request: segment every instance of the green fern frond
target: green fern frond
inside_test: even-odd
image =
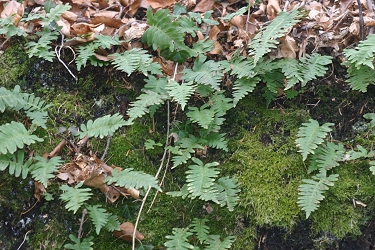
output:
[[[74,242],[76,244],[65,244],[64,247],[65,249],[80,250],[93,250],[93,248],[91,247],[94,243],[91,241],[95,238],[92,236],[91,236],[87,238],[83,238],[81,243],[81,239],[77,238],[71,234],[69,236],[70,240]]]
[[[201,137],[208,141],[206,142],[207,146],[214,148],[221,149],[225,151],[228,151],[227,144],[227,142],[225,138],[225,134],[224,133],[212,132],[207,135]]]
[[[95,50],[97,50],[99,46],[96,43],[92,42],[93,43],[88,43],[84,45],[82,45],[77,48],[78,54],[78,55],[75,60],[76,66],[77,66],[77,70],[80,71],[82,66],[85,67],[88,61],[94,60],[95,56]]]
[[[27,52],[30,58],[35,56],[46,60],[52,62],[55,57],[55,53],[54,51],[50,51],[51,47],[50,44],[58,38],[58,31],[54,30],[56,31],[49,32],[51,31],[39,32],[35,33],[40,37],[38,41],[36,42],[31,41],[26,44]]]
[[[375,161],[370,161],[369,164],[370,164],[370,168],[369,168],[373,175],[375,175]]]
[[[232,101],[232,99],[230,98],[225,97],[224,92],[222,89],[221,91],[217,91],[211,96],[209,100],[211,107],[216,113],[217,116],[222,116],[226,114],[229,109],[233,108]]]
[[[323,193],[328,190],[328,186],[333,186],[335,181],[339,178],[337,174],[333,174],[327,177],[325,173],[319,173],[311,178],[314,180],[308,179],[303,179],[304,184],[299,185],[299,191],[298,204],[306,213],[306,218],[310,217],[311,212],[315,211],[319,206],[320,202],[324,199]]]
[[[244,57],[240,56],[239,57],[235,57],[230,61],[231,73],[232,74],[237,75],[238,78],[252,78],[257,74],[255,70],[254,72],[255,65],[253,61]]]
[[[22,93],[19,92],[20,88],[17,84],[14,89],[15,90],[11,91],[3,87],[0,87],[0,112],[4,112],[6,108],[11,108],[11,109],[15,107],[20,103],[22,103],[24,102]]]
[[[127,73],[128,76],[134,72],[139,71],[143,73],[143,74],[147,76],[149,71],[152,74],[162,74],[161,67],[158,63],[153,62],[152,56],[146,51],[138,48],[135,48],[124,52],[120,54],[120,53],[111,54],[110,56],[113,57],[112,63],[117,69]]]
[[[312,55],[307,55],[299,60],[299,61],[294,59],[288,58],[281,60],[281,67],[282,71],[287,78],[288,83],[285,90],[289,89],[294,86],[299,82],[301,83],[301,87],[303,87],[310,81],[320,76],[324,76],[327,70],[327,65],[332,63],[332,56],[323,56],[316,53]]]
[[[190,192],[190,197],[194,199],[194,198],[198,197],[202,200],[206,201],[211,200],[218,204],[217,196],[218,192],[214,184],[215,178],[219,175],[219,170],[213,167],[220,165],[216,162],[213,162],[205,164],[200,160],[196,158],[191,158],[196,165],[190,165],[188,171],[186,172],[187,176],[187,180],[186,180],[189,192]]]
[[[172,169],[182,164],[186,164],[188,159],[189,160],[195,152],[195,149],[204,149],[203,145],[207,142],[206,141],[196,137],[192,135],[188,136],[190,137],[185,137],[178,140],[174,147],[168,145],[167,149],[169,152],[173,154],[172,160],[173,164],[173,165]]]
[[[118,186],[123,187],[130,189],[136,188],[137,189],[143,187],[147,188],[151,187],[157,189],[158,191],[162,191],[159,185],[158,184],[158,180],[153,176],[140,171],[133,171],[133,168],[129,168],[125,169],[120,172],[116,171],[116,170],[112,172],[112,176],[110,176],[106,177],[105,182],[109,185],[114,184]]]
[[[193,233],[188,230],[190,229],[186,228],[173,228],[172,232],[173,234],[174,235],[169,235],[165,237],[169,240],[163,244],[166,246],[168,250],[179,250],[194,249],[194,246],[188,243],[188,237],[192,235]]]
[[[178,23],[173,21],[173,16],[168,12],[170,11],[165,9],[157,11],[154,15],[151,8],[149,8],[146,14],[149,27],[144,34],[142,38],[142,42],[144,42],[153,47],[154,50],[160,49],[161,50],[169,49],[171,51],[177,49],[190,50],[184,43],[184,37],[185,33],[180,31],[182,30]]]
[[[69,211],[73,211],[75,215],[78,210],[84,203],[85,201],[89,199],[92,194],[92,193],[90,188],[79,188],[83,185],[83,181],[74,187],[71,187],[65,184],[60,187],[61,190],[65,192],[60,195],[60,199],[65,202],[66,202],[65,208]]]
[[[118,218],[117,215],[114,215],[110,213],[108,213],[108,220],[106,224],[105,223],[105,228],[110,232],[112,232],[116,230],[120,231],[120,223]]]
[[[237,205],[239,199],[238,194],[240,190],[238,189],[237,180],[233,178],[227,177],[221,177],[215,182],[215,186],[219,193],[217,199],[218,200],[220,205],[223,206],[227,206],[229,211],[233,211],[235,206]]]
[[[311,172],[315,170],[320,170],[327,171],[339,165],[339,161],[341,161],[344,157],[345,150],[342,144],[341,143],[337,144],[331,142],[327,142],[317,147],[316,151],[315,149],[315,153],[311,158],[311,160],[309,166],[309,172]]]
[[[26,32],[14,25],[13,21],[15,16],[15,14],[14,14],[2,19],[1,17],[0,22],[0,35],[4,35],[8,38],[15,36],[27,36]]]
[[[29,145],[37,141],[42,142],[43,140],[35,135],[31,135],[26,129],[24,125],[20,123],[12,121],[10,124],[8,123],[0,126],[0,142],[1,140],[0,149],[1,154],[13,153],[18,149],[16,148],[22,149],[25,145]]]
[[[303,161],[305,161],[307,157],[308,154],[314,154],[314,150],[325,140],[323,140],[332,129],[329,127],[335,124],[330,123],[326,123],[319,127],[319,123],[315,120],[311,119],[309,119],[309,123],[303,123],[301,127],[299,129],[297,136],[299,137],[296,141],[297,146],[301,149],[297,152],[301,152],[303,157]]]
[[[349,67],[347,71],[347,77],[346,81],[350,84],[349,85],[353,90],[357,90],[363,92],[363,93],[367,92],[367,86],[371,84],[375,84],[375,71],[371,68],[365,65],[359,68],[353,67]]]
[[[228,236],[222,241],[220,240],[220,236],[218,235],[210,235],[207,241],[206,240],[206,244],[210,244],[204,249],[207,250],[223,250],[230,249],[235,239],[235,237],[233,236]]]
[[[143,90],[144,93],[139,96],[138,96],[136,101],[131,103],[131,107],[127,112],[127,113],[129,117],[128,124],[133,122],[133,120],[144,115],[145,114],[149,112],[149,108],[150,106],[162,104],[168,97],[167,95],[160,94],[153,91],[145,90]]]
[[[71,6],[68,4],[62,5],[64,4],[59,4],[55,6],[57,7],[52,8],[46,15],[45,21],[51,22],[54,21],[56,22],[60,20],[60,16],[66,12],[67,10],[71,9]],[[48,23],[44,24],[47,26],[48,26]]]
[[[182,79],[189,82],[193,81],[197,83],[208,85],[217,90],[219,90],[221,81],[224,74],[230,67],[226,68],[223,66],[223,62],[217,62],[210,60],[206,61],[206,56],[201,56],[196,59],[192,68],[193,69],[185,69],[181,72],[185,75],[183,75]]]
[[[246,95],[254,90],[256,86],[260,81],[261,80],[259,77],[249,78],[248,78],[245,77],[237,79],[234,83],[233,90],[232,96],[233,94],[233,106],[235,107],[241,99],[245,97]]]
[[[375,34],[370,34],[372,35],[367,36],[366,40],[360,42],[356,48],[344,49],[343,53],[350,64],[354,65],[357,69],[359,69],[364,65],[369,67],[372,69],[374,69],[373,61],[375,52]]]
[[[42,183],[46,188],[48,184],[48,180],[55,177],[53,173],[58,171],[58,169],[61,165],[63,163],[62,158],[58,156],[51,158],[47,161],[47,159],[43,157],[37,156],[33,158],[37,161],[37,162],[31,166],[30,170],[33,178],[41,183]]]
[[[104,208],[101,208],[101,205],[93,205],[87,207],[88,213],[92,220],[94,225],[95,225],[95,229],[98,236],[99,234],[101,229],[106,225],[108,221],[109,215]]]
[[[265,28],[262,28],[257,34],[251,42],[249,46],[249,54],[253,56],[255,64],[259,59],[269,52],[270,52],[272,48],[276,48],[279,42],[277,39],[282,37],[288,33],[290,28],[292,28],[295,24],[299,22],[298,18],[301,17],[297,9],[289,13],[285,12],[279,12],[277,17],[272,21],[270,25]]]
[[[97,119],[95,121],[89,120],[86,125],[82,124],[80,125],[81,130],[80,134],[80,138],[84,138],[87,134],[89,138],[90,137],[98,137],[102,138],[109,135],[112,136],[115,131],[126,124],[126,122],[122,117],[120,114],[117,113],[113,115],[107,115]]]
[[[166,89],[168,93],[177,103],[181,105],[181,108],[183,111],[191,95],[194,93],[196,86],[193,82],[193,81],[180,84],[174,80],[170,80],[168,85],[167,85]]]
[[[24,180],[27,176],[30,170],[30,166],[32,163],[32,158],[29,158],[25,163],[24,160],[24,154],[25,154],[23,150],[17,150],[17,155],[9,153],[5,154],[0,154],[0,171],[4,171],[9,165],[9,173],[14,176],[17,177],[22,173],[22,177]]]
[[[165,77],[157,78],[152,75],[149,75],[148,78],[147,78],[144,80],[146,83],[143,88],[143,90],[147,90],[150,91],[155,92],[161,95],[166,95],[168,94],[166,90],[169,80],[169,78]]]
[[[187,115],[194,123],[198,123],[202,128],[207,129],[214,119],[215,115],[215,110],[208,108],[207,109],[208,105],[207,104],[200,106],[200,110],[196,107],[189,107],[189,111],[187,114]]]
[[[112,36],[103,35],[99,35],[95,36],[95,40],[94,41],[95,43],[100,45],[101,48],[105,49],[109,49],[116,45],[120,45],[121,43],[117,34],[112,37]]]
[[[193,232],[197,234],[197,237],[199,241],[201,244],[207,240],[209,235],[209,227],[206,225],[205,224],[210,220],[206,219],[202,219],[194,218],[192,223],[191,224],[191,232]]]

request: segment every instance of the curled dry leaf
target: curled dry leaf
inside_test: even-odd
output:
[[[132,238],[134,230],[134,226],[133,224],[129,222],[126,222],[120,225],[120,231],[115,231],[113,232],[116,237],[129,242],[132,242]],[[141,241],[144,239],[144,235],[142,234],[138,231],[137,230],[135,235],[137,240]]]
[[[46,190],[43,184],[37,181],[34,181],[34,196],[37,200],[39,203],[42,194],[46,192]]]
[[[213,9],[213,8],[215,1],[216,0],[201,0],[195,7],[193,10],[193,12],[201,12],[203,13]]]
[[[146,1],[152,8],[153,9],[165,8],[173,5],[176,3],[176,0],[146,0]]]

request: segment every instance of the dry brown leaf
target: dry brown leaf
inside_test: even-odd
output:
[[[46,192],[46,190],[43,184],[39,182],[35,181],[34,182],[34,196],[37,200],[39,203],[42,194]]]
[[[214,42],[214,46],[213,50],[212,50],[208,53],[214,55],[218,54],[222,54],[223,50],[223,48],[219,42],[217,41]]]
[[[200,12],[204,13],[210,10],[212,10],[215,2],[215,0],[201,0],[195,7],[193,10],[193,12]]]
[[[104,16],[97,16],[92,19],[91,19],[89,23],[92,24],[104,24],[111,27],[117,28],[121,27],[124,23],[119,19],[115,19],[110,17]]]
[[[291,58],[295,59],[297,57],[296,52],[298,52],[298,46],[294,38],[288,35],[280,39],[281,43],[281,47],[279,51],[278,52],[277,58]]]
[[[21,5],[21,4],[14,0],[12,0],[8,2],[4,9],[1,13],[0,17],[3,18],[5,18],[14,14],[17,14],[18,9]]]
[[[176,3],[176,0],[146,0],[146,1],[152,8],[153,9],[165,8],[173,5]]]
[[[134,39],[141,38],[146,30],[148,26],[146,23],[142,23],[134,22],[131,25],[131,27],[123,33],[123,36],[125,41],[129,41]]]
[[[133,224],[129,222],[126,222],[120,225],[120,231],[115,231],[113,232],[116,237],[129,242],[132,242],[132,237],[134,230],[134,226]],[[138,231],[137,230],[135,235],[137,240],[141,241],[144,239],[144,235],[142,234]]]
[[[136,13],[140,6],[141,6],[142,0],[132,0],[131,3],[132,4],[126,5],[124,6],[126,7],[124,11],[125,11],[125,12],[128,16],[133,17]]]
[[[267,16],[269,20],[272,20],[277,17],[277,15],[281,10],[279,2],[279,0],[269,0],[267,6]]]
[[[63,18],[69,21],[74,23],[75,22],[76,22],[78,15],[71,11],[65,11],[62,15]]]
[[[218,26],[212,26],[210,31],[209,34],[209,39],[213,40],[217,40],[217,36],[220,32],[220,30]]]

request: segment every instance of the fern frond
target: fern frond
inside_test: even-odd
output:
[[[238,79],[234,82],[233,91],[232,96],[233,94],[233,106],[235,107],[241,99],[245,97],[246,95],[254,90],[257,84],[258,83],[259,83],[261,79],[259,77],[249,78],[244,77]]]
[[[6,108],[13,108],[19,104],[19,103],[23,103],[23,98],[22,94],[19,93],[20,88],[18,85],[13,89],[15,90],[11,91],[3,87],[0,87],[0,112],[4,112]]]
[[[91,236],[87,238],[83,238],[81,243],[81,239],[77,238],[71,234],[69,236],[70,240],[74,242],[75,243],[74,245],[69,243],[70,244],[65,244],[64,247],[65,249],[80,250],[93,250],[93,248],[91,247],[94,243],[91,241],[95,238],[92,236]]]
[[[259,59],[269,52],[270,52],[272,48],[276,48],[278,43],[279,43],[278,38],[282,37],[288,33],[290,28],[292,28],[295,24],[299,22],[298,18],[301,17],[297,9],[289,13],[285,12],[279,12],[277,17],[273,20],[269,26],[260,30],[251,42],[249,46],[249,54],[254,57],[254,62],[257,63]]]
[[[152,75],[149,75],[148,78],[147,78],[144,80],[146,83],[143,88],[143,90],[147,90],[150,91],[155,92],[161,95],[166,95],[168,94],[166,90],[168,84],[169,78],[165,77],[157,78]]]
[[[80,129],[81,127],[80,138],[84,138],[87,134],[89,138],[90,137],[98,137],[102,138],[109,135],[112,136],[115,131],[126,124],[126,122],[122,117],[120,114],[117,113],[113,115],[107,115],[97,119],[95,121],[89,120],[87,123],[87,125],[81,124]]]
[[[215,186],[219,193],[217,199],[218,200],[220,205],[223,206],[227,206],[229,211],[233,211],[235,206],[237,205],[239,199],[238,194],[240,190],[238,189],[237,180],[233,178],[225,177],[221,177],[215,182]]]
[[[220,84],[225,72],[230,68],[225,68],[221,62],[217,62],[210,60],[206,62],[206,56],[201,56],[196,59],[192,68],[193,69],[185,69],[181,72],[185,75],[181,78],[187,82],[193,81],[197,83],[208,85],[217,90],[219,90]]]
[[[74,213],[75,214],[85,201],[89,199],[92,194],[90,188],[79,188],[83,185],[83,181],[74,187],[71,187],[65,184],[60,187],[61,190],[65,192],[60,195],[60,199],[65,202],[66,202],[65,208],[69,211],[73,211]]]
[[[223,250],[230,249],[235,239],[235,237],[233,236],[228,236],[222,241],[220,240],[220,236],[218,235],[210,235],[207,241],[206,240],[206,244],[210,244],[204,249],[209,250]]]
[[[181,108],[183,111],[191,95],[194,93],[196,86],[193,82],[193,81],[180,84],[174,80],[170,80],[168,85],[167,85],[166,89],[168,93],[177,103],[181,105]]]
[[[27,176],[30,170],[30,166],[32,163],[32,158],[29,158],[25,163],[24,160],[24,154],[25,154],[23,150],[17,150],[17,155],[9,153],[5,154],[0,154],[0,171],[1,171],[5,170],[9,165],[9,173],[14,176],[17,177],[22,173],[22,177],[24,180]]]
[[[224,92],[224,91],[220,90],[222,91],[217,91],[211,96],[209,101],[212,109],[215,111],[217,116],[222,116],[226,114],[229,109],[233,108],[232,101],[232,99],[230,98],[225,97]]]
[[[373,175],[375,175],[375,161],[370,161],[369,164],[370,164],[370,168],[369,168]]]
[[[96,43],[92,42],[93,43],[88,43],[84,45],[82,45],[77,48],[78,54],[78,55],[75,60],[78,72],[79,71],[80,71],[82,66],[85,67],[87,63],[87,61],[92,60],[94,57],[95,59],[95,50],[97,50],[99,46]]]
[[[47,31],[45,32],[37,32],[36,34],[40,37],[38,41],[36,42],[31,41],[26,44],[27,52],[30,58],[35,56],[46,60],[52,62],[55,57],[55,53],[54,51],[50,51],[51,47],[50,44],[53,41],[57,40],[58,36],[58,31],[53,31],[51,32]]]
[[[26,115],[32,119],[33,124],[35,124],[42,127],[46,129],[46,124],[48,116],[46,109],[52,105],[46,105],[46,102],[40,98],[39,97],[35,97],[34,94],[23,93],[23,98],[24,102],[18,102],[20,103],[13,108],[16,110],[20,110],[22,109],[26,111]]]
[[[163,244],[166,246],[168,250],[179,250],[194,249],[194,246],[188,243],[188,237],[192,235],[193,233],[188,230],[190,229],[186,228],[173,228],[172,232],[173,234],[174,235],[169,235],[165,237],[169,240]]]
[[[324,76],[327,70],[327,65],[332,63],[332,56],[323,56],[316,53],[312,55],[307,55],[298,61],[294,59],[288,58],[280,61],[282,62],[281,67],[282,71],[287,78],[288,83],[285,90],[289,89],[294,86],[299,82],[301,83],[301,87],[303,87],[310,81],[320,76]]]
[[[99,234],[101,229],[106,225],[108,221],[109,215],[104,208],[101,208],[101,205],[93,205],[87,207],[88,212],[95,226],[95,229],[98,236]]]
[[[48,180],[55,177],[53,173],[58,171],[58,169],[61,165],[63,162],[61,158],[59,156],[51,158],[47,161],[47,159],[43,157],[37,156],[33,158],[37,161],[37,162],[31,166],[30,170],[33,178],[41,183],[42,183],[46,188],[48,184]]]
[[[253,61],[241,56],[237,57],[235,57],[230,61],[231,73],[232,74],[237,75],[238,78],[252,78],[257,74],[255,70],[254,72],[255,65]]]
[[[173,21],[173,16],[169,14],[169,10],[164,9],[157,11],[154,15],[151,8],[149,8],[146,14],[149,27],[144,34],[142,38],[142,42],[144,42],[153,47],[154,51],[158,49],[163,50],[168,49],[173,52],[175,49],[179,49],[190,50],[184,43],[184,32],[180,32],[181,28],[178,23]]]
[[[133,171],[133,168],[128,168],[119,172],[115,170],[112,172],[112,176],[110,176],[106,177],[105,182],[109,185],[113,184],[113,183],[118,186],[123,187],[130,189],[136,188],[137,189],[143,187],[147,188],[151,187],[157,189],[158,191],[162,191],[159,185],[157,180],[154,176],[144,173],[140,171]]]
[[[218,203],[217,197],[218,191],[214,184],[215,178],[219,175],[219,170],[213,167],[220,165],[216,162],[213,162],[205,164],[200,160],[196,158],[191,158],[196,165],[190,165],[189,169],[186,173],[187,175],[187,180],[186,180],[188,188],[191,198],[199,197],[201,199],[206,201],[211,200]]]
[[[345,150],[342,144],[341,143],[337,144],[331,142],[327,142],[317,147],[316,151],[315,149],[315,153],[311,158],[311,162],[309,168],[309,172],[311,172],[315,170],[320,170],[327,171],[339,165],[339,161],[343,161],[342,160],[344,156]]]
[[[117,215],[114,215],[110,213],[108,213],[108,220],[106,224],[105,223],[105,228],[110,232],[112,232],[116,230],[120,231],[120,223],[118,218]]]
[[[18,149],[16,148],[22,149],[25,145],[29,145],[37,141],[42,142],[43,140],[35,135],[31,135],[26,129],[22,123],[12,121],[10,124],[8,123],[0,126],[0,142],[1,140],[0,149],[0,153],[3,154],[9,153],[13,153]]]
[[[315,211],[319,206],[320,202],[324,199],[323,193],[328,190],[328,186],[333,186],[335,181],[339,178],[337,174],[333,174],[327,177],[325,173],[319,173],[311,178],[314,180],[308,179],[303,179],[304,184],[299,185],[299,191],[298,204],[306,213],[306,218],[310,217],[311,212]]]
[[[329,127],[335,124],[330,123],[326,123],[319,127],[319,123],[315,120],[311,119],[309,119],[309,123],[303,123],[301,127],[299,129],[297,136],[299,137],[296,141],[297,146],[301,149],[297,152],[301,152],[303,157],[303,161],[305,161],[307,157],[308,154],[314,154],[314,150],[325,140],[323,140],[332,129]]]
[[[166,95],[157,93],[157,92],[147,90],[142,90],[145,92],[139,96],[138,96],[136,101],[131,103],[131,107],[127,112],[127,113],[129,117],[128,123],[132,123],[133,120],[144,115],[145,114],[149,112],[149,108],[150,106],[162,104],[169,97]]]
[[[224,133],[212,132],[207,135],[203,137],[207,142],[206,141],[207,146],[213,147],[214,148],[221,149],[225,151],[228,151],[227,144],[227,142],[225,138],[225,134]]]
[[[162,74],[161,67],[158,63],[153,62],[152,56],[146,51],[138,48],[135,48],[124,52],[120,54],[119,53],[111,54],[110,56],[115,58],[111,62],[117,69],[127,73],[128,76],[135,71],[139,71],[143,73],[143,74],[147,76],[149,71],[152,74]]]
[[[369,67],[374,70],[373,60],[375,52],[375,34],[372,34],[367,36],[366,40],[360,42],[356,48],[344,49],[343,53],[350,64],[354,65],[357,69],[362,68],[360,67],[364,65]]]
[[[349,85],[353,90],[357,90],[363,92],[363,93],[367,92],[367,86],[371,84],[375,84],[375,71],[369,67],[365,65],[359,68],[353,67],[349,67],[347,71],[347,77],[346,81],[350,84]]]
[[[48,22],[56,21],[56,22],[60,20],[60,16],[66,12],[67,10],[71,9],[71,6],[68,4],[62,5],[64,4],[58,4],[58,5],[50,10],[46,15],[46,19],[44,19],[50,21]],[[49,23],[45,24],[48,25],[48,24]]]
[[[210,220],[206,219],[202,219],[194,218],[193,222],[191,224],[191,232],[193,232],[197,234],[197,237],[199,241],[201,244],[207,240],[209,235],[209,227],[206,225],[205,224]]]
[[[191,122],[198,123],[202,128],[207,129],[208,129],[208,127],[214,119],[215,115],[215,110],[206,108],[209,106],[205,104],[200,107],[200,109],[199,109],[196,107],[189,107],[189,111],[187,114],[187,116],[193,121]]]

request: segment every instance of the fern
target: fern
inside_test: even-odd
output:
[[[257,84],[258,83],[259,83],[261,79],[258,77],[251,78],[247,78],[243,77],[238,79],[234,82],[233,91],[233,106],[235,107],[241,99],[245,97],[246,95],[254,90]]]
[[[48,26],[50,22],[54,21],[56,22],[60,20],[60,16],[66,12],[67,10],[71,9],[71,6],[68,4],[62,5],[64,4],[58,4],[58,5],[50,10],[46,15],[46,18],[43,20],[46,21],[45,26]]]
[[[15,91],[11,91],[3,87],[0,87],[0,112],[4,112],[7,107],[10,108],[12,108],[16,106],[19,102],[23,100],[17,93],[17,91],[15,94]],[[17,85],[19,90],[19,86],[17,84]]]
[[[13,24],[13,21],[15,14],[14,14],[2,19],[1,17],[0,22],[0,35],[5,35],[7,38],[15,36],[27,36],[27,34],[21,29],[17,27]]]
[[[115,215],[110,214],[112,213],[108,213],[108,219],[106,225],[105,223],[105,228],[110,232],[112,232],[116,230],[120,231],[120,223],[118,217]]]
[[[217,197],[218,191],[215,187],[214,183],[215,179],[218,175],[219,171],[218,169],[212,167],[220,165],[216,162],[213,162],[205,164],[200,160],[196,158],[191,158],[196,165],[189,165],[189,169],[186,173],[187,175],[186,180],[189,192],[190,192],[190,197],[193,198],[200,197],[198,198],[206,201],[211,200],[218,203]]]
[[[108,221],[109,215],[103,207],[102,209],[100,205],[91,205],[93,206],[88,206],[87,208],[89,215],[92,219],[93,223],[95,226],[96,234],[99,235],[101,229],[106,225]]]
[[[152,56],[146,51],[138,48],[135,48],[124,52],[120,54],[119,53],[111,54],[110,56],[115,58],[111,62],[117,69],[127,73],[128,76],[135,71],[140,71],[147,76],[149,71],[152,74],[161,74],[161,66],[157,63],[153,62]]]
[[[297,152],[301,152],[303,157],[303,161],[305,161],[309,153],[310,154],[314,154],[314,150],[325,140],[323,140],[332,129],[329,127],[335,124],[330,123],[326,123],[319,127],[319,123],[315,120],[311,119],[309,119],[309,123],[303,123],[301,127],[299,129],[297,136],[299,137],[296,141],[297,146],[301,149]]]
[[[231,74],[236,75],[237,75],[238,78],[251,78],[255,76],[257,74],[255,70],[254,71],[255,66],[254,61],[253,61],[241,56],[236,57],[235,55],[231,60],[230,62]]]
[[[99,46],[96,43],[92,42],[93,43],[88,43],[84,45],[82,45],[77,48],[78,52],[78,55],[76,59],[75,60],[78,72],[79,71],[80,71],[82,66],[85,67],[87,63],[87,61],[91,61],[95,60],[95,50],[97,50]]]
[[[124,120],[120,114],[117,113],[113,115],[107,115],[97,119],[95,121],[89,120],[86,125],[82,124],[80,125],[81,130],[80,134],[80,138],[84,138],[87,134],[88,137],[98,137],[102,138],[109,135],[112,136],[115,131],[126,124],[125,120]]]
[[[326,143],[321,145],[315,150],[315,154],[311,157],[311,160],[309,166],[309,172],[311,172],[315,170],[320,170],[327,171],[339,165],[339,161],[341,161],[344,157],[345,150],[342,144],[337,144],[330,142],[326,142]]]
[[[374,57],[375,49],[375,34],[372,34],[367,36],[366,40],[362,41],[358,44],[357,48],[351,49],[344,49],[343,53],[350,64],[354,65],[357,69],[359,69],[363,66],[367,66],[371,68],[372,69],[374,69],[373,61]]]
[[[210,245],[206,247],[205,250],[221,250],[230,249],[231,246],[235,239],[235,237],[233,236],[228,236],[222,241],[220,240],[220,236],[218,235],[210,235],[206,243],[207,244],[209,244]]]
[[[188,241],[188,237],[192,235],[194,233],[189,232],[188,228],[173,228],[172,233],[174,234],[166,236],[167,239],[170,239],[163,245],[166,246],[168,250],[174,250],[194,249],[194,246],[193,246],[186,241]]]
[[[55,157],[52,158],[48,160],[43,157],[37,156],[33,158],[37,161],[37,162],[31,166],[30,170],[33,178],[41,183],[42,183],[46,188],[48,184],[48,180],[55,177],[53,173],[58,171],[58,168],[62,163],[63,162],[59,156]]]
[[[29,145],[37,141],[42,142],[43,140],[35,135],[31,135],[26,129],[22,123],[12,121],[10,124],[8,123],[0,126],[0,139],[1,143],[0,148],[0,154],[14,153],[17,149],[17,148],[22,149],[25,145]]]
[[[353,90],[357,90],[363,92],[367,92],[367,86],[371,84],[375,84],[375,71],[369,67],[367,66],[362,66],[359,68],[353,67],[349,67],[347,71],[347,80],[346,80],[349,84],[349,85]]]
[[[170,153],[175,154],[172,158],[173,164],[173,168],[174,168],[184,163],[187,163],[187,160],[191,158],[191,154],[195,154],[195,149],[204,149],[203,143],[204,145],[205,141],[192,135],[188,136],[190,137],[184,137],[180,139],[179,140],[174,147],[170,146],[167,147]]]
[[[130,189],[136,188],[137,189],[143,187],[149,188],[150,187],[157,189],[159,191],[161,191],[160,187],[157,180],[154,176],[149,175],[139,171],[135,171],[134,172],[132,168],[128,168],[119,172],[115,170],[112,172],[112,176],[110,176],[106,177],[105,181],[109,186],[113,183],[118,186],[124,187]]]
[[[270,52],[272,48],[276,48],[278,43],[277,39],[287,34],[290,28],[292,28],[299,21],[297,20],[300,16],[297,9],[289,13],[285,12],[279,12],[277,17],[272,21],[270,25],[265,28],[262,28],[257,34],[251,42],[249,46],[249,54],[254,57],[254,62],[257,63],[259,59],[269,52]]]
[[[196,107],[189,107],[189,111],[187,114],[187,115],[192,121],[193,122],[198,123],[202,128],[207,129],[214,119],[215,115],[215,110],[207,108],[208,106],[208,104],[204,104],[199,109]]]
[[[207,135],[201,135],[204,140],[205,138],[207,146],[213,147],[214,148],[221,149],[225,151],[228,151],[227,145],[227,141],[225,139],[225,134],[221,134],[217,132],[212,132]]]
[[[92,236],[91,236],[87,238],[83,238],[81,243],[81,239],[77,238],[71,234],[70,233],[69,238],[76,244],[65,244],[64,247],[65,249],[80,250],[93,250],[93,248],[91,247],[94,243],[91,241],[95,238]]]
[[[22,172],[22,177],[24,180],[27,176],[29,172],[30,165],[32,164],[32,158],[29,158],[25,163],[24,160],[24,154],[25,154],[23,150],[17,150],[17,155],[9,153],[5,154],[0,154],[0,171],[4,171],[9,165],[9,172],[10,174],[16,176],[14,177],[19,177]]]
[[[170,80],[170,81],[166,88],[169,94],[177,103],[181,105],[181,109],[184,110],[188,100],[192,94],[193,94],[196,87],[193,82],[189,82],[180,84],[174,80]]]
[[[36,34],[40,37],[38,41],[36,42],[29,42],[26,44],[27,52],[30,58],[35,56],[46,60],[52,62],[55,56],[55,52],[54,51],[50,51],[51,47],[50,44],[58,38],[58,31],[52,31],[44,30],[44,32],[37,32]]]
[[[281,60],[281,67],[282,71],[287,78],[288,83],[285,90],[289,89],[295,85],[299,82],[301,83],[301,87],[303,87],[310,81],[317,78],[319,76],[324,76],[327,70],[326,64],[327,65],[332,63],[332,56],[323,56],[316,53],[312,55],[306,55],[306,57],[300,58],[299,63],[297,60],[288,58]]]
[[[237,180],[232,178],[226,177],[222,177],[216,181],[214,185],[218,191],[218,195],[217,197],[218,203],[222,206],[227,206],[229,211],[233,211],[235,206],[237,205],[239,199],[238,194],[240,190],[237,187]]]
[[[26,115],[32,119],[33,124],[40,126],[45,129],[47,128],[46,125],[48,114],[46,110],[51,105],[46,105],[45,101],[40,99],[39,97],[35,97],[34,94],[23,93],[19,93],[22,94],[23,100],[24,101],[18,101],[18,103],[13,109],[18,111],[22,109],[26,111]],[[16,92],[16,87],[15,89],[13,92]]]
[[[229,62],[226,66],[224,62],[217,62],[210,60],[206,62],[206,56],[201,56],[196,59],[192,68],[193,69],[185,69],[181,72],[185,75],[183,75],[182,79],[189,82],[193,81],[197,83],[208,85],[217,90],[219,90],[220,84],[225,73],[229,68]]]
[[[69,211],[74,211],[74,215],[78,210],[82,205],[83,205],[85,201],[89,199],[92,194],[90,188],[79,188],[83,185],[83,181],[74,187],[70,187],[67,185],[63,185],[59,188],[65,192],[60,195],[60,199],[65,202],[66,202],[65,208]]]
[[[191,232],[193,232],[197,234],[197,237],[199,241],[201,244],[207,240],[209,235],[209,227],[206,225],[205,224],[210,220],[206,219],[202,219],[194,218],[193,222],[191,224]]]
[[[306,213],[306,218],[310,217],[311,212],[315,211],[319,206],[320,201],[324,199],[323,193],[328,190],[328,186],[333,186],[335,181],[339,178],[337,174],[333,174],[327,177],[325,172],[323,173],[321,172],[311,178],[314,180],[307,179],[303,179],[304,184],[299,185],[299,191],[298,204]]]

